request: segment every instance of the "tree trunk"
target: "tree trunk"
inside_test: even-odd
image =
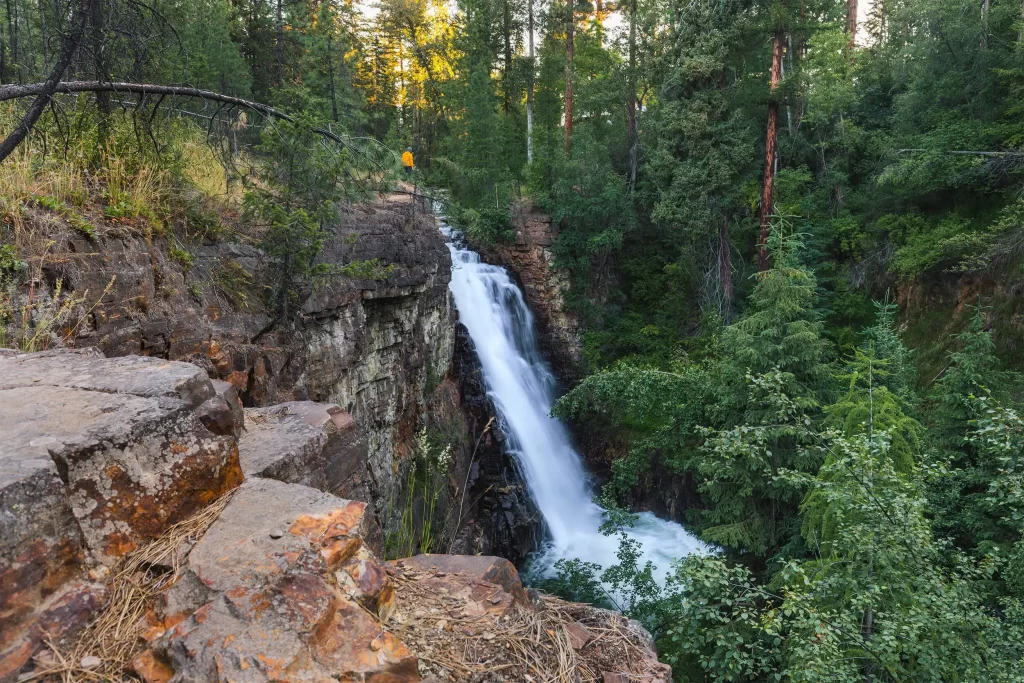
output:
[[[275,52],[276,74],[276,86],[281,87],[284,82],[284,29],[283,6],[283,0],[276,0],[275,33]]]
[[[637,112],[636,56],[636,22],[637,0],[632,0],[629,15],[628,71],[628,87],[626,108],[629,149],[629,189],[632,193],[635,188],[638,170],[639,146]]]
[[[731,308],[733,297],[733,285],[731,267],[731,241],[729,231],[729,220],[727,215],[723,215],[719,224],[719,266],[723,303],[722,310],[723,322],[729,323],[731,318]],[[724,65],[718,76],[718,90],[723,91],[726,87],[726,71]]]
[[[49,68],[48,37],[49,39],[48,27],[46,19],[45,4],[44,0],[39,0],[38,5],[39,10],[40,28],[41,56],[44,73]]]
[[[103,0],[90,0],[90,38],[93,60],[93,75],[95,80],[99,82],[105,82],[109,80],[109,75],[105,29],[105,13]],[[95,96],[98,112],[98,134],[100,147],[104,146],[107,138],[109,117],[111,112],[110,95],[109,91],[97,91]]]
[[[511,95],[510,90],[511,86],[510,71],[512,67],[511,22],[511,15],[510,0],[503,0],[503,22],[504,44],[504,66],[502,74],[503,104],[503,110],[506,115],[510,111],[511,103]]]
[[[335,80],[334,55],[333,52],[333,27],[329,27],[327,36],[328,42],[327,48],[329,85],[332,109],[332,119],[336,124],[339,120]]]
[[[575,19],[574,0],[568,0],[568,18],[566,44],[566,51],[567,61],[565,77],[565,123],[564,127],[565,139],[565,147],[567,154],[571,155],[573,114],[573,81],[574,59],[574,37]]]
[[[773,45],[769,103],[764,164],[760,227],[758,246],[758,262],[759,270],[765,270],[769,267],[767,247],[773,204],[773,193],[774,189],[778,107],[777,91],[781,78],[781,72],[783,33],[782,29],[776,29]]]
[[[847,0],[847,18],[848,48],[851,52],[855,46],[856,35],[858,26],[858,4],[857,0]]]
[[[6,0],[6,11],[8,23],[8,44],[10,55],[10,67],[13,71],[14,79],[21,83],[21,72],[18,54],[17,27],[16,29],[17,22],[16,5],[13,8],[11,0]]]
[[[533,137],[534,115],[534,86],[535,64],[534,37],[534,7],[533,0],[528,0],[528,46],[529,68],[527,91],[527,158],[529,164],[533,162]]]
[[[990,0],[983,0],[981,8],[982,16],[982,23],[980,40],[980,44],[983,49],[987,48],[987,41],[988,25],[990,5]]]
[[[45,82],[31,86],[0,86],[0,101],[7,98],[3,97],[5,91],[33,88],[34,92],[17,95],[22,96],[36,95],[35,99],[18,125],[0,144],[0,164],[9,156],[30,132],[42,114],[52,95],[56,90],[82,39],[89,14],[89,0],[85,0],[72,19],[72,23],[57,61]]]
[[[0,86],[0,102],[25,97],[35,96],[44,98],[44,105],[54,93],[76,93],[89,92],[130,93],[142,95],[160,95],[174,97],[193,97],[245,108],[266,116],[286,121],[293,122],[294,118],[288,114],[268,105],[220,93],[190,87],[118,82],[76,81],[59,82],[59,78],[50,88],[49,82],[30,84]],[[312,130],[342,146],[346,145],[345,139],[330,130],[314,126]]]
[[[733,298],[733,286],[731,268],[731,242],[729,232],[728,218],[722,217],[719,227],[719,263],[720,277],[723,300],[722,310],[723,322],[728,323],[730,318],[731,305]]]

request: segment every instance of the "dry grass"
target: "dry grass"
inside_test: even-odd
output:
[[[42,197],[50,197],[70,206],[81,206],[89,195],[87,175],[85,170],[72,161],[50,159],[41,163],[37,151],[27,144],[23,144],[0,165],[0,222],[13,231],[13,240],[7,239],[20,247],[26,243],[24,209],[26,204]]]
[[[629,680],[665,680],[666,667],[657,663],[642,637],[622,615],[584,605],[569,603],[552,596],[541,595],[536,610],[515,606],[504,615],[489,613],[471,617],[451,608],[460,602],[414,572],[395,572],[399,610],[393,614],[390,627],[411,649],[438,679],[448,681],[521,681],[571,683],[602,682],[604,672],[624,674]],[[568,628],[573,624],[583,625],[594,638],[580,649],[574,647]]]
[[[49,662],[40,665],[28,680],[60,681],[64,683],[82,683],[96,681],[120,681],[129,678],[128,665],[142,649],[143,619],[157,594],[171,585],[180,575],[184,558],[192,544],[200,538],[221,513],[231,498],[230,492],[188,519],[171,526],[158,538],[126,556],[114,571],[108,583],[109,595],[105,606],[80,635],[73,647],[61,651],[51,646]],[[86,669],[80,665],[85,657],[97,657],[101,662],[100,666]]]
[[[185,176],[197,190],[208,197],[224,197],[233,203],[241,200],[241,187],[237,184],[233,186],[234,192],[229,197],[229,189],[224,169],[216,155],[199,132],[191,127],[187,132],[183,132],[177,143]]]
[[[184,199],[182,193],[225,211],[231,211],[240,206],[242,191],[237,184],[229,188],[223,164],[201,130],[190,122],[178,120],[163,121],[157,135],[164,146],[158,155],[147,137],[138,135],[129,117],[114,114],[110,136],[102,153],[96,152],[94,129],[70,131],[72,142],[65,145],[48,126],[46,116],[33,135],[0,165],[0,241],[13,243],[24,256],[31,257],[40,240],[35,233],[53,226],[39,225],[25,209],[37,205],[54,212],[71,224],[87,219],[99,228],[104,219],[147,234],[161,229]],[[0,129],[13,127],[19,111],[14,107],[0,105]]]

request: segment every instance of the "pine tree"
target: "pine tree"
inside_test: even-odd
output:
[[[817,284],[814,275],[797,261],[801,242],[797,236],[784,235],[782,229],[775,229],[771,239],[772,267],[759,273],[744,317],[722,331],[722,347],[732,376],[738,379],[748,372],[756,375],[778,370],[785,393],[804,409],[810,410],[818,405],[830,390],[831,376],[829,364],[831,351],[829,343],[822,337],[823,327],[820,314],[816,308]],[[736,402],[740,408],[744,402],[742,392]]]

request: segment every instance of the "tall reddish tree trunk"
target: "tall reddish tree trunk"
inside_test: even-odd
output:
[[[568,18],[566,46],[567,63],[565,77],[565,147],[567,154],[571,155],[573,114],[573,81],[574,59],[574,34],[575,22],[573,0],[568,0]]]
[[[847,22],[848,44],[848,48],[852,51],[855,45],[856,36],[858,24],[857,20],[858,4],[857,0],[847,0]]]
[[[777,28],[774,36],[773,45],[769,104],[764,165],[760,228],[758,246],[758,262],[759,270],[766,270],[769,264],[768,260],[767,243],[770,231],[770,221],[773,208],[773,195],[775,175],[775,161],[777,142],[777,128],[778,106],[777,92],[781,78],[783,31]]]

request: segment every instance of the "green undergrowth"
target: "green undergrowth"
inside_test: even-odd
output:
[[[424,553],[445,552],[452,532],[452,503],[456,500],[450,478],[454,450],[452,444],[439,429],[424,429],[417,433],[414,457],[407,465],[407,471],[402,487],[389,503],[385,536],[385,554],[389,560]]]

